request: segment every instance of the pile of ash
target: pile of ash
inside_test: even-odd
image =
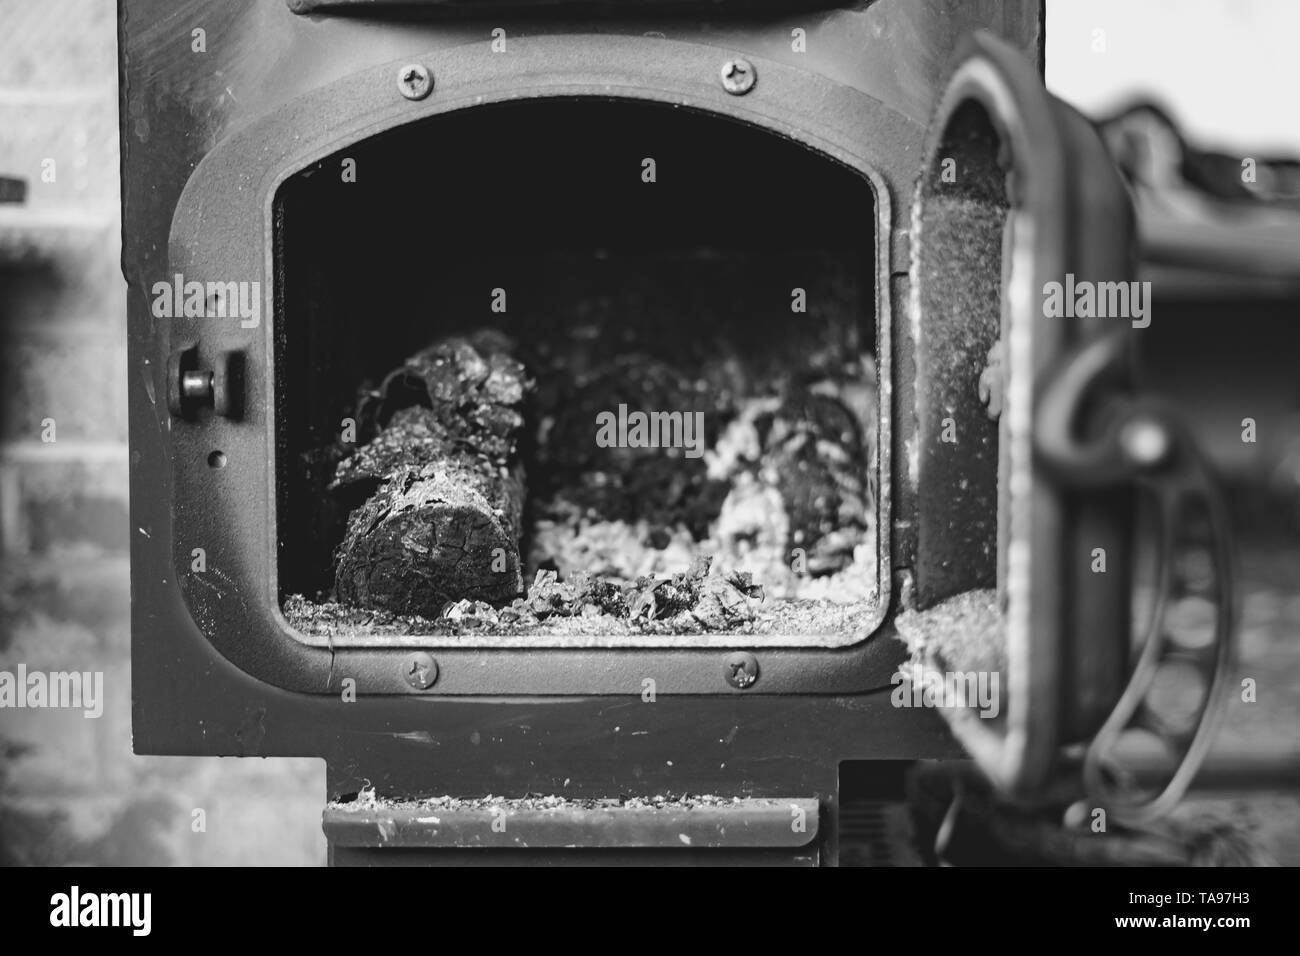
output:
[[[551,629],[681,633],[782,628],[791,624],[788,608],[763,615],[761,602],[862,603],[874,592],[876,567],[875,476],[876,380],[871,356],[833,342],[789,368],[751,363],[742,354],[718,350],[672,362],[638,350],[606,353],[580,334],[566,347],[525,352],[495,329],[441,340],[409,358],[358,401],[358,440],[351,447],[331,446],[315,458],[334,456],[329,490],[348,517],[335,553],[333,591],[284,601],[289,621],[306,633],[458,633],[477,628],[520,633]],[[825,626],[814,613],[806,626]]]

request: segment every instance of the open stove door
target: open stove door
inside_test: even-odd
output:
[[[921,612],[995,589],[1002,707],[992,720],[972,708],[943,708],[956,735],[991,781],[1020,798],[1060,789],[1062,779],[1122,821],[1137,822],[1165,812],[1187,786],[1212,736],[1217,692],[1228,664],[1232,609],[1226,519],[1205,467],[1174,415],[1132,392],[1132,347],[1152,320],[1150,284],[1137,282],[1136,229],[1127,188],[1093,127],[1075,110],[1048,94],[1037,71],[1008,45],[986,33],[968,37],[934,114],[913,206],[909,315],[916,347],[917,446],[911,459],[918,505],[916,600]],[[1199,607],[1200,628],[1174,627],[1175,610]],[[1162,710],[1159,692],[1172,678],[1180,689]],[[953,669],[951,657],[926,661],[930,673]],[[1131,772],[1163,769],[1139,788]]]

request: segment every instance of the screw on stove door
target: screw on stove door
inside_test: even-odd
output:
[[[430,654],[423,652],[417,652],[406,658],[403,672],[406,680],[414,689],[423,690],[429,688],[435,683],[439,675],[439,669],[437,663]]]
[[[405,65],[399,69],[397,83],[399,92],[406,98],[412,100],[419,100],[428,96],[433,87],[433,79],[428,69],[421,64],[414,63]]]
[[[756,80],[756,70],[748,60],[741,58],[725,61],[720,72],[722,84],[725,90],[732,95],[743,95],[748,92],[754,87]]]
[[[758,663],[754,655],[748,652],[735,652],[727,656],[724,666],[724,675],[726,680],[731,686],[742,690],[751,686],[757,681],[759,673]]]

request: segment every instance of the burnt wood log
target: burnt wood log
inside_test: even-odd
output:
[[[565,355],[537,371],[543,380],[541,410],[548,426],[536,449],[540,475],[531,490],[539,516],[561,519],[572,512],[589,521],[647,522],[652,529],[688,528],[696,540],[704,539],[727,491],[726,482],[709,479],[706,462],[697,450],[672,446],[673,428],[655,429],[656,447],[636,447],[635,443],[602,447],[597,440],[599,416],[616,416],[622,406],[632,417],[667,413],[705,449],[714,443],[721,423],[730,415],[730,396],[701,369],[684,370],[638,352],[584,364]],[[703,428],[694,428],[698,414]]]
[[[494,333],[446,340],[418,353],[387,378],[377,397],[374,438],[338,466],[332,487],[341,497],[365,500],[352,511],[335,560],[335,591],[340,603],[435,617],[446,603],[467,598],[502,605],[522,592],[519,551],[525,485],[517,447],[523,423],[523,405],[531,385],[523,366],[510,356],[508,340]]]
[[[854,411],[854,389],[837,389],[828,393],[802,389],[789,389],[775,412],[760,416],[757,424],[762,451],[757,468],[764,479],[778,489],[784,502],[789,531],[788,548],[799,548],[805,553],[805,569],[813,575],[838,571],[852,560],[854,546],[861,541],[875,504],[872,483],[870,421]]]

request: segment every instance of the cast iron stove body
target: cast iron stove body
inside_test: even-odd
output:
[[[997,772],[1013,787],[1040,783],[1057,744],[1094,732],[1119,695],[1127,644],[1127,494],[1111,492],[1080,502],[1046,486],[1023,451],[1034,381],[1071,348],[1101,335],[1089,322],[1064,323],[1016,352],[1001,427],[978,396],[994,345],[1018,319],[1001,260],[1009,202],[1029,252],[1007,245],[1024,275],[1119,275],[1132,267],[1130,211],[1091,137],[1041,91],[1043,15],[1040,3],[881,0],[844,9],[816,4],[531,6],[424,3],[122,0],[120,12],[124,267],[130,286],[134,746],[139,753],[324,757],[328,767],[330,857],[335,863],[601,859],[836,862],[840,767],[960,755],[951,732],[935,711],[890,704],[906,649],[894,636],[898,613],[997,585],[1034,598],[1012,613],[1012,705],[1012,756]],[[672,252],[675,237],[717,260],[770,262],[811,249],[850,266],[856,327],[871,342],[878,392],[871,517],[879,531],[859,625],[836,633],[768,636],[730,633],[580,639],[429,634],[311,635],[289,623],[285,595],[319,585],[329,543],[311,549],[320,500],[292,476],[303,454],[327,440],[358,371],[392,367],[434,330],[390,320],[415,310],[517,326],[486,308],[494,286],[551,294],[569,272],[527,267],[562,249],[574,276],[607,245]],[[1059,556],[1110,548],[1114,575],[1072,572]],[[395,803],[437,797],[453,822],[438,830]],[[1025,512],[1004,487],[1015,471],[1038,496]],[[1086,206],[1064,208],[1088,176],[1100,184]],[[643,180],[643,157],[658,157],[658,182]],[[493,282],[493,255],[517,270]],[[963,185],[943,193],[950,158]],[[1084,649],[1085,628],[1110,635]]]

